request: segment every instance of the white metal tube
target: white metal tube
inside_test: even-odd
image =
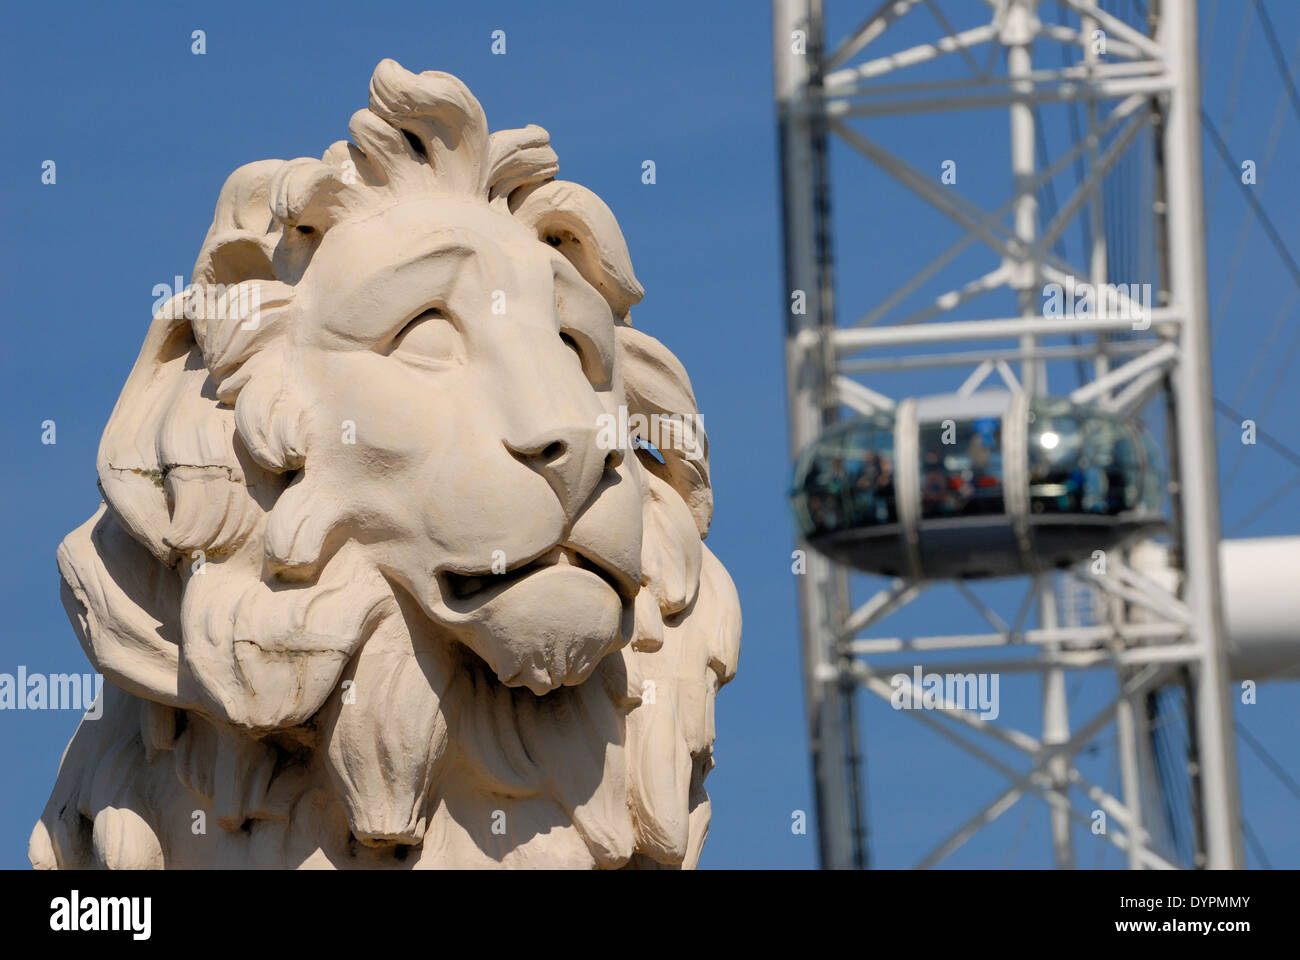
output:
[[[887,102],[834,100],[828,106],[828,113],[835,118],[845,118],[933,112],[950,112],[980,108],[1004,107],[1017,102],[1037,103],[1041,104],[1071,102],[1091,98],[1104,100],[1138,94],[1148,97],[1166,92],[1171,84],[1163,74],[1149,77],[1122,77],[1092,81],[1077,80],[1036,87],[1025,93],[1008,91],[977,95],[906,99]]]
[[[1052,645],[1064,643],[1105,643],[1118,638],[1126,640],[1172,640],[1183,636],[1187,631],[1186,626],[1164,622],[1109,625],[1105,626],[1046,629],[1038,628],[1027,630],[1019,634],[990,633],[980,634],[926,636],[906,638],[896,637],[855,640],[849,646],[850,652],[863,654],[884,653],[910,649],[923,650],[952,649],[966,647],[990,647],[1021,643]]]
[[[1197,719],[1207,866],[1216,869],[1240,868],[1243,864],[1238,776],[1220,595],[1218,490],[1213,423],[1206,280],[1205,224],[1202,202],[1202,165],[1196,4],[1188,2],[1163,3],[1158,37],[1175,83],[1165,129],[1165,155],[1169,198],[1168,237],[1171,299],[1187,317],[1182,332],[1182,360],[1176,372],[1178,438],[1187,601],[1195,617],[1194,635],[1202,651],[1196,678]],[[1106,14],[1093,13],[1110,28]]]
[[[1042,336],[1062,335],[1109,330],[1134,330],[1134,321],[1126,318],[1086,316],[1080,317],[1047,318],[1032,315],[1028,317],[934,323],[901,327],[843,328],[833,331],[832,340],[837,351],[848,353],[872,348],[905,344],[1010,339],[1027,332]],[[1181,311],[1167,308],[1151,308],[1150,313],[1152,327],[1180,322]],[[819,342],[815,336],[800,338],[801,345],[807,348]]]
[[[1073,391],[1068,398],[1074,403],[1087,403],[1107,397],[1110,391],[1125,384],[1145,371],[1170,364],[1178,355],[1177,345],[1171,342],[1166,342],[1143,355]]]
[[[986,361],[994,362],[1020,359],[1022,355],[1018,348],[964,351],[941,354],[921,354],[882,359],[849,361],[840,365],[839,369],[846,373],[885,372],[897,372],[903,370],[928,369],[951,366],[975,366]],[[1094,344],[1083,343],[1078,345],[1066,345],[1039,347],[1033,355],[1041,359],[1062,360],[1093,357],[1098,349]],[[1151,348],[1152,341],[1117,341],[1107,349],[1110,354],[1139,354]]]
[[[1230,646],[1230,663],[1233,679],[1294,679],[1300,675],[1300,536],[1222,540],[1220,553],[1224,615]]]
[[[774,75],[780,127],[787,291],[785,295],[788,410],[792,458],[821,433],[829,389],[829,349],[810,351],[799,345],[799,336],[812,336],[818,342],[833,319],[829,270],[819,253],[819,215],[817,138],[822,135],[813,123],[820,97],[812,89],[814,63],[822,41],[821,0],[773,0]],[[840,681],[836,626],[848,614],[847,576],[804,542],[798,544],[807,561],[805,575],[797,577],[803,644],[805,695],[812,755],[821,865],[830,869],[850,868],[856,865],[856,784],[851,783],[848,756],[851,737],[844,718],[852,716],[851,693]],[[796,315],[790,305],[795,290],[804,293],[806,312]]]
[[[1139,702],[1131,697],[1124,697],[1118,705],[1116,717],[1117,747],[1119,755],[1124,803],[1130,820],[1129,835],[1131,842],[1128,852],[1130,869],[1141,869],[1143,865],[1141,853],[1144,846],[1144,831],[1142,826],[1141,783],[1138,753],[1138,720]]]

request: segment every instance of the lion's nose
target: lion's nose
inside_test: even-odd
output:
[[[622,461],[622,451],[617,449],[607,450],[602,448],[597,439],[597,430],[589,428],[551,429],[539,435],[519,440],[506,439],[504,444],[515,458],[542,476],[552,488],[560,502],[567,519],[572,522],[591,497],[606,471],[616,468]]]

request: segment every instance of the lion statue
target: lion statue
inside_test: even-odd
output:
[[[460,81],[444,72],[411,73],[387,59],[373,71],[368,104],[321,158],[249,163],[224,184],[189,287],[159,306],[97,452],[101,508],[58,548],[63,602],[86,654],[108,683],[64,752],[52,795],[28,845],[36,868],[695,867],[709,825],[715,693],[735,675],[740,639],[740,607],[733,581],[703,542],[713,514],[706,441],[686,370],[660,342],[632,327],[628,311],[643,295],[614,215],[589,189],[561,180],[547,132],[536,126],[489,133],[482,107]],[[689,426],[656,445],[645,426],[657,421]],[[614,443],[601,425],[615,417],[631,428]]]

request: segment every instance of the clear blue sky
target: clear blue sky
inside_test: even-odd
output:
[[[549,129],[564,177],[590,186],[616,211],[647,295],[634,318],[678,353],[691,373],[710,434],[717,512],[709,542],[738,585],[746,620],[739,676],[718,700],[718,766],[708,781],[715,815],[702,865],[710,867],[807,867],[815,864],[815,838],[790,833],[791,811],[812,810],[790,555],[782,341],[783,289],[768,5],[763,1],[626,3],[376,3],[49,4],[7,8],[0,24],[0,63],[9,132],[0,148],[0,298],[3,326],[0,496],[12,507],[0,520],[0,671],[81,672],[87,664],[60,607],[54,549],[98,504],[93,463],[100,434],[147,330],[155,285],[189,274],[223,180],[236,166],[259,158],[316,156],[346,133],[349,114],[365,104],[369,73],[381,58],[459,75],[482,102],[492,129],[537,123]],[[1211,301],[1225,295],[1214,367],[1218,395],[1247,411],[1264,408],[1276,377],[1281,387],[1259,424],[1298,449],[1296,342],[1295,288],[1256,227],[1241,242],[1245,204],[1209,155],[1205,166],[1219,181],[1211,214]],[[864,700],[863,720],[873,852],[878,866],[907,866],[1004,785],[999,776],[964,760],[920,725]],[[1247,32],[1238,96],[1231,91],[1243,1],[1220,0],[1207,39],[1206,104],[1241,157],[1263,161],[1276,115],[1282,118],[1275,158],[1255,188],[1293,250],[1300,250],[1295,168],[1300,127],[1281,98],[1279,78],[1257,26]],[[922,262],[929,233],[947,227],[864,163],[838,150],[834,158],[839,217],[856,219],[855,239],[840,246],[841,303],[859,312]],[[24,866],[28,834],[48,795],[61,751],[78,720],[71,712],[0,714],[0,867]],[[926,170],[954,157],[963,196],[991,206],[1009,189],[1005,113],[970,123],[940,117],[882,123],[874,135]],[[1243,747],[1241,763],[1245,812],[1274,866],[1300,866],[1299,802]],[[1026,799],[950,861],[955,866],[1047,865],[1046,819],[1037,800]],[[1259,705],[1239,709],[1240,718],[1294,777],[1300,769],[1296,719],[1300,685],[1261,686]],[[1226,530],[1295,470],[1258,446],[1224,499]],[[898,633],[965,629],[969,615],[942,590],[897,619]],[[1291,493],[1241,534],[1300,533],[1300,494]],[[1003,683],[1003,719],[1034,727],[1037,693]],[[1275,0],[1269,5],[1288,57],[1300,29],[1300,6]],[[1079,834],[1080,863],[1117,866],[1120,856]],[[848,29],[863,4],[833,3],[832,32]],[[1104,746],[1095,759],[1096,779],[1113,790],[1113,749]],[[895,393],[953,389],[952,379],[881,387]],[[963,280],[993,265],[986,255],[955,265]],[[506,30],[508,55],[490,55],[490,33]],[[1229,429],[1220,436],[1224,464],[1240,449]],[[57,445],[42,445],[40,423],[57,421]],[[194,29],[206,30],[207,55],[189,52]],[[41,184],[41,162],[57,162],[57,185]],[[1107,689],[1103,681],[1078,696],[1083,710]],[[657,184],[641,184],[641,164],[657,164]]]

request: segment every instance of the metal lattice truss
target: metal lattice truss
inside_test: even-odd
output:
[[[934,0],[887,0],[827,57],[823,87],[833,101],[829,110],[831,117],[860,116],[1005,106],[1022,102],[1049,103],[1155,94],[1171,89],[1161,46],[1088,0],[1056,0],[1059,5],[1080,17],[1080,29],[1043,22],[1033,6],[1005,0],[985,0],[991,12],[990,22],[957,33]],[[1038,70],[1013,76],[993,74],[999,48],[1029,45],[1036,40],[1049,40],[1079,48],[1087,54],[1096,48],[1096,30],[1104,34],[1106,56],[1114,60],[1054,70]],[[892,24],[914,8],[926,7],[944,34],[937,40],[847,67],[846,63],[883,35]],[[972,75],[968,79],[896,84],[869,83],[894,72],[956,54],[966,62]],[[988,47],[982,67],[974,52],[983,46]]]
[[[1174,84],[1161,47],[1143,34],[1085,0],[1057,0],[1057,5],[1081,18],[1078,28],[1046,22],[1046,11],[1011,0],[987,0],[991,22],[957,32],[934,0],[898,0],[884,3],[827,58],[820,96],[828,129],[897,182],[953,221],[962,230],[959,238],[850,325],[803,333],[799,342],[809,353],[820,354],[828,337],[837,366],[838,400],[859,413],[893,408],[893,401],[853,380],[850,375],[908,368],[975,366],[977,372],[962,387],[970,393],[995,370],[1012,389],[1031,388],[1016,379],[1008,363],[1074,359],[1101,360],[1096,381],[1074,392],[1071,399],[1131,413],[1151,397],[1179,357],[1178,338],[1186,312],[1165,306],[1144,311],[1121,284],[1111,294],[1122,316],[1089,315],[1046,318],[1038,312],[1015,317],[945,322],[944,316],[1000,288],[1034,295],[1046,284],[1106,285],[1103,228],[1092,231],[1097,249],[1088,265],[1069,263],[1051,251],[1078,216],[1091,216],[1100,227],[1102,182],[1156,116],[1158,99]],[[1089,121],[1085,136],[1061,152],[1045,170],[1018,169],[1013,193],[995,210],[980,209],[930,173],[923,172],[846,122],[849,118],[1070,102],[1085,104]],[[982,244],[998,257],[998,264],[988,272],[934,298],[927,307],[893,318],[895,309],[969,249]],[[1045,43],[1079,46],[1089,59],[1084,65],[995,75],[992,71],[998,52]],[[919,7],[928,9],[942,34],[933,41],[846,67],[906,14]],[[1023,214],[1032,213],[1041,190],[1082,159],[1088,172],[1042,229],[1024,230]],[[1019,338],[1019,347],[871,360],[852,359],[872,349]],[[915,66],[953,55],[964,59],[971,75],[955,80],[887,84],[878,81]],[[1025,345],[1022,338],[1140,332],[1149,336],[1072,345]],[[1097,30],[1105,33],[1105,60],[1095,53]],[[1137,354],[1137,358],[1111,370],[1110,359]]]
[[[833,717],[853,714],[843,691],[858,686],[889,700],[898,666],[876,669],[866,658],[922,650],[929,667],[951,672],[1040,672],[1044,678],[1044,729],[1040,737],[998,725],[949,703],[907,712],[1007,777],[1011,786],[924,857],[922,867],[938,862],[1025,795],[1037,795],[1050,806],[1057,865],[1072,866],[1071,823],[1089,820],[1074,804],[1073,791],[1119,826],[1106,834],[1136,868],[1169,868],[1142,820],[1145,721],[1139,700],[1187,666],[1195,676],[1208,862],[1219,867],[1240,863],[1236,794],[1217,595],[1217,487],[1204,481],[1213,464],[1205,359],[1204,263],[1194,15],[1181,0],[1165,4],[1152,37],[1085,0],[984,0],[983,6],[930,0],[887,0],[827,54],[821,44],[821,0],[773,0],[778,94],[781,114],[789,288],[810,290],[809,319],[791,324],[786,344],[793,446],[810,443],[841,406],[860,414],[894,410],[897,402],[858,379],[882,372],[971,368],[956,392],[968,396],[995,374],[1014,393],[1043,394],[1049,360],[1086,361],[1092,375],[1069,399],[1135,415],[1153,396],[1168,393],[1180,569],[1171,590],[1135,569],[1124,556],[1108,556],[1104,575],[1080,567],[1067,574],[1104,599],[1095,623],[1061,624],[1050,572],[1031,578],[1020,610],[1008,623],[962,583],[955,584],[992,630],[972,635],[868,637],[868,631],[926,590],[926,583],[899,579],[854,610],[848,602],[848,570],[819,557],[800,586],[811,724],[826,866],[853,866],[847,836],[861,833],[860,812],[839,819],[836,803],[857,803],[853,732],[837,729]],[[864,313],[838,324],[831,302],[826,141],[835,136],[956,225],[957,239]],[[1002,204],[986,210],[883,146],[852,122],[878,117],[999,108],[1010,112],[1012,190]],[[1164,166],[1147,210],[1162,254],[1157,296],[1144,305],[1130,299],[1124,284],[1108,284],[1102,187],[1118,162],[1136,143],[1162,144]],[[1063,693],[1065,670],[1114,668],[1118,692],[1105,709],[1072,726]],[[1061,145],[1046,169],[1036,169],[1038,105],[1079,103],[1087,120],[1077,141]],[[1115,724],[1124,796],[1119,800],[1082,776],[1073,758]],[[994,254],[996,266],[902,316],[898,308],[969,250],[982,247]],[[1107,287],[1112,310],[1044,314],[1044,285]],[[910,14],[934,25],[934,39],[885,54],[892,25]],[[1039,192],[1067,170],[1087,171],[1045,225],[1039,223]],[[1089,218],[1092,247],[1086,266],[1065,260],[1059,241],[1080,216]],[[996,290],[1014,291],[1019,315],[968,319],[979,299]],[[983,748],[982,736],[1026,754],[1028,770],[1015,769]],[[943,79],[907,80],[909,69],[957,59]],[[783,49],[801,29],[808,32],[810,57],[788,56]],[[935,660],[976,648],[1001,650],[1001,659]],[[1077,47],[1080,61],[1051,70],[1038,64],[1063,61],[1057,45]],[[952,22],[945,10],[987,15],[973,25]],[[1036,597],[1039,627],[1024,629]]]
[[[1025,629],[1032,603],[1045,587],[1040,579],[1032,579],[1010,624],[960,580],[953,585],[993,630],[985,633],[899,637],[865,636],[873,627],[922,595],[927,586],[899,578],[851,612],[838,641],[851,660],[852,677],[861,687],[889,703],[897,696],[899,683],[910,692],[914,685],[898,664],[874,666],[868,657],[913,653],[950,675],[1037,673],[1050,669],[1084,670],[1111,667],[1124,679],[1116,695],[1062,742],[1053,743],[984,718],[965,705],[939,696],[922,709],[903,711],[1008,779],[1010,786],[962,824],[917,863],[922,868],[935,865],[1028,794],[1039,797],[1057,813],[1090,827],[1090,811],[1103,810],[1112,823],[1102,836],[1127,855],[1132,867],[1170,869],[1177,868],[1145,829],[1141,819],[1144,753],[1140,728],[1144,721],[1139,704],[1144,695],[1172,678],[1174,665],[1195,661],[1197,653],[1188,631],[1193,615],[1176,595],[1118,560],[1101,576],[1081,567],[1068,571],[1087,593],[1099,597],[1104,624]],[[1118,743],[1131,745],[1132,755],[1120,759],[1125,798],[1120,800],[1090,781],[1072,761],[1115,724]],[[1026,755],[1030,768],[1021,771],[988,751],[980,742],[985,737]],[[952,659],[961,650],[1003,650],[1002,658]],[[1053,762],[1065,768],[1055,777],[1048,772]],[[907,699],[919,703],[923,692],[916,689]],[[1139,611],[1132,619],[1123,616],[1126,608]],[[1076,807],[1075,799],[1086,801],[1088,807]]]

